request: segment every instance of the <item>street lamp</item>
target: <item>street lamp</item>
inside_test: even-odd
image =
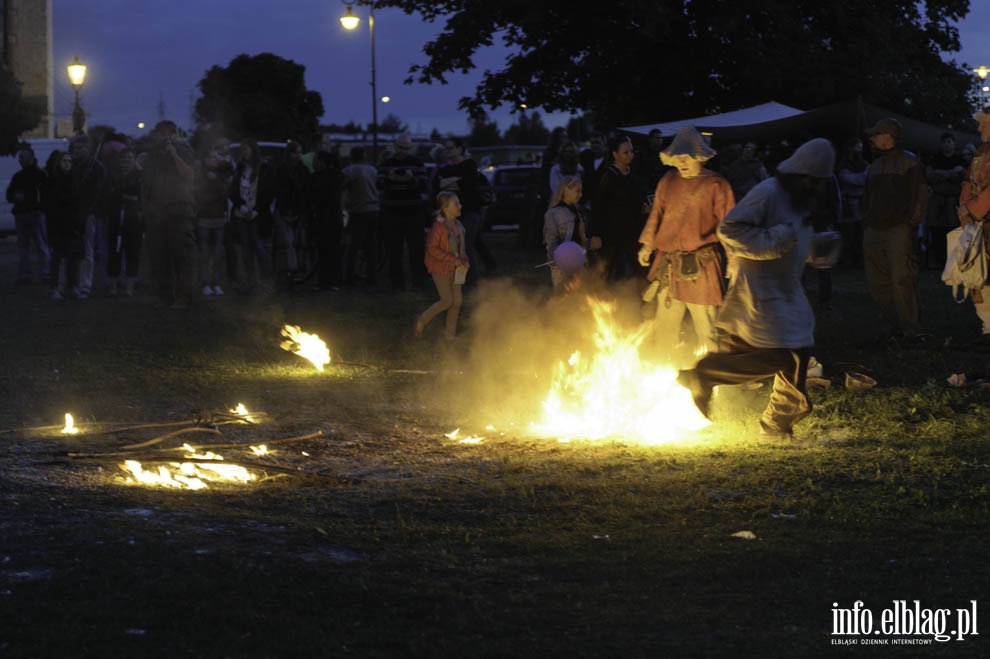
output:
[[[78,56],[75,56],[71,64],[67,65],[67,71],[70,82],[74,90],[74,105],[72,115],[73,129],[74,135],[82,135],[85,123],[85,115],[80,103],[80,90],[84,82],[86,74],[86,66],[80,62]]]
[[[986,107],[986,95],[990,88],[988,88],[986,80],[990,70],[984,65],[982,65],[972,71],[976,73],[980,80],[982,105]]]
[[[369,6],[369,27],[371,50],[371,82],[372,114],[373,120],[372,129],[374,155],[377,159],[378,145],[378,103],[376,77],[375,38],[373,4]],[[346,3],[346,14],[340,18],[340,23],[346,30],[353,31],[359,26],[360,20],[352,11],[352,4]]]

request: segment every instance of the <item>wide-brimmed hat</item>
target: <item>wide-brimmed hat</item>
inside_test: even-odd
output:
[[[900,122],[893,118],[882,118],[874,126],[867,131],[867,133],[870,137],[880,134],[890,134],[896,141],[900,136],[902,127]]]
[[[706,161],[715,156],[717,152],[709,145],[701,134],[692,126],[681,126],[670,145],[660,152],[660,158],[664,165],[674,165],[674,156],[687,156],[700,161]]]
[[[805,175],[821,178],[832,177],[835,160],[835,151],[830,142],[824,138],[815,138],[803,144],[788,158],[777,165],[777,173]]]
[[[986,106],[974,115],[974,119],[978,122],[986,121],[990,121],[990,106]]]

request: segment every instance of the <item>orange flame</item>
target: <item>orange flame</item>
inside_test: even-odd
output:
[[[280,347],[310,361],[320,372],[324,371],[324,366],[330,363],[331,359],[330,353],[325,343],[318,335],[305,332],[298,326],[286,324],[281,331],[281,335],[288,338],[280,343]]]
[[[177,462],[159,466],[157,471],[145,470],[141,463],[135,460],[127,460],[119,466],[130,475],[127,482],[135,482],[143,484],[196,490],[208,488],[207,482],[237,482],[244,483],[256,479],[256,475],[241,466],[221,464],[223,457],[212,452],[198,453],[189,444],[183,446],[187,453],[186,457],[201,460],[215,460],[218,464],[198,462]]]
[[[536,432],[563,439],[597,439],[614,438],[646,444],[665,444],[690,440],[691,434],[711,424],[695,407],[688,391],[676,383],[676,370],[670,365],[644,363],[638,349],[651,330],[651,323],[644,323],[630,331],[622,330],[614,320],[614,306],[610,303],[588,298],[595,322],[594,353],[588,356],[576,350],[566,363],[557,363],[550,391],[543,404],[544,420],[533,425]]]

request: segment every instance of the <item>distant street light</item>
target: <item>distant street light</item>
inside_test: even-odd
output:
[[[373,5],[369,5],[369,27],[371,50],[371,87],[372,109],[372,130],[374,155],[377,159],[378,151],[378,102],[376,78],[375,38]],[[340,23],[346,29],[353,32],[359,25],[361,19],[353,14],[352,3],[346,3],[347,10],[345,15],[340,18]]]
[[[67,71],[70,82],[74,90],[74,105],[72,115],[73,129],[74,135],[82,135],[84,130],[85,122],[85,115],[80,103],[80,90],[85,80],[86,72],[86,66],[80,62],[78,56],[75,56],[72,63],[67,66]]]
[[[990,91],[990,87],[988,87],[986,82],[988,74],[990,74],[990,70],[984,65],[982,65],[972,71],[976,73],[980,80],[981,92],[981,104],[984,108],[986,104],[987,91]]]

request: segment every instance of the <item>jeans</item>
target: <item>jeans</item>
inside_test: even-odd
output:
[[[48,281],[51,270],[51,257],[47,239],[47,231],[44,217],[40,211],[15,215],[15,222],[19,257],[18,282],[30,283],[32,277],[31,258],[32,247],[39,261],[40,273],[43,281]]]

